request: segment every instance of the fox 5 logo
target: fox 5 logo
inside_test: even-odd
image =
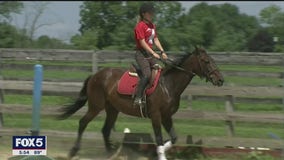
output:
[[[13,136],[13,149],[46,149],[46,136]]]

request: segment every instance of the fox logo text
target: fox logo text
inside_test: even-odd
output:
[[[13,136],[13,155],[46,155],[46,136]]]

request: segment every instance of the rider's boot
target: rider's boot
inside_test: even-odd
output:
[[[149,79],[144,77],[140,79],[137,90],[136,95],[134,101],[134,106],[136,105],[140,105],[142,104],[142,100],[143,94],[148,83]]]

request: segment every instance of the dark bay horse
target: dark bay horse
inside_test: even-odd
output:
[[[151,120],[157,146],[158,160],[166,160],[165,152],[176,142],[177,138],[173,125],[172,117],[177,111],[179,107],[180,97],[182,93],[191,81],[194,76],[197,75],[201,78],[206,78],[206,80],[217,86],[222,86],[224,81],[223,77],[212,58],[208,55],[204,49],[196,47],[192,53],[187,54],[180,58],[174,60],[171,65],[166,65],[161,74],[158,86],[154,92],[147,97],[148,116]],[[89,122],[103,110],[106,112],[106,117],[102,132],[107,151],[111,151],[112,147],[110,140],[110,134],[118,116],[119,112],[137,117],[141,117],[139,107],[133,107],[133,100],[131,96],[120,95],[117,91],[117,87],[119,79],[126,70],[117,68],[105,68],[100,70],[86,79],[81,90],[78,99],[71,105],[63,108],[64,113],[59,116],[60,119],[66,119],[85,105],[88,100],[88,111],[79,121],[78,135],[74,146],[69,153],[69,157],[74,157],[80,148],[80,146],[82,135]],[[162,135],[162,129],[162,125],[172,139],[164,143]]]

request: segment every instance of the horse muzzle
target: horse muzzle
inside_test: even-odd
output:
[[[209,81],[215,86],[219,86],[219,87],[223,85],[224,81],[224,78],[222,77],[217,77],[212,75],[206,80]]]

